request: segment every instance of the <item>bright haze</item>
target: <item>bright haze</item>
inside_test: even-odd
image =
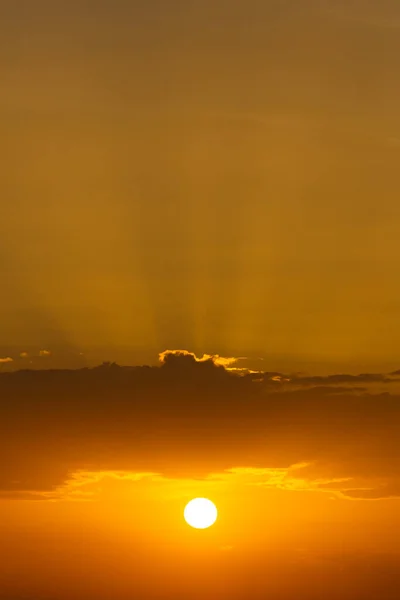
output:
[[[400,588],[400,278],[400,3],[396,0],[0,0],[0,600],[347,600],[395,600]],[[215,525],[200,531],[188,526],[182,514],[188,502],[195,497],[211,499],[219,513]]]

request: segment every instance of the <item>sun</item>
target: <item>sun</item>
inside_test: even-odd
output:
[[[206,498],[194,498],[186,506],[184,510],[184,520],[192,527],[198,529],[205,529],[213,525],[217,518],[217,509],[213,502]]]

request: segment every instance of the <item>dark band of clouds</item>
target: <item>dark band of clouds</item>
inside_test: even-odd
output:
[[[3,458],[0,468],[0,488],[5,495],[50,491],[61,485],[77,470],[150,472],[175,477],[203,477],[234,468],[287,468],[300,462],[305,464],[301,475],[311,482],[344,481],[327,488],[349,498],[368,499],[400,497],[400,451],[398,440],[400,429],[400,396],[393,394],[368,393],[368,383],[391,379],[383,375],[341,375],[325,377],[281,377],[286,380],[283,389],[277,374],[235,371],[235,359],[209,356],[199,359],[188,351],[168,351],[160,355],[162,362],[159,367],[123,367],[106,363],[98,368],[73,370],[21,371],[0,374],[0,451]]]

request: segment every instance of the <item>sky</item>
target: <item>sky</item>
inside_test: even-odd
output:
[[[399,583],[400,480],[398,437],[400,433],[400,284],[397,275],[400,252],[400,6],[398,0],[185,0],[0,0],[0,456],[0,567],[0,600],[148,600],[158,599],[265,600],[350,600],[395,599]],[[216,525],[199,535],[183,522],[184,504],[196,495],[211,497],[220,512]]]
[[[309,377],[272,372],[243,370],[232,357],[208,356],[198,357],[187,351],[160,352],[158,366],[124,367],[113,364],[77,370],[25,370],[0,374],[0,474],[1,537],[0,556],[0,598],[7,600],[87,600],[170,599],[255,600],[268,597],[274,600],[368,600],[397,598],[399,581],[400,483],[400,394],[391,388],[400,380],[400,372],[384,377],[386,392],[374,391],[377,375]],[[195,497],[208,497],[218,508],[216,525],[201,531],[189,527],[182,518],[185,504]]]
[[[167,348],[187,348],[197,353],[268,357],[272,369],[311,369],[315,372],[395,370],[400,331],[397,322],[400,288],[395,274],[399,255],[399,228],[400,78],[400,11],[397,0],[286,0],[99,1],[2,0],[0,11],[0,49],[1,183],[0,262],[4,290],[1,296],[1,356],[17,359],[21,351],[52,350],[60,365],[96,364],[105,359],[126,364],[157,363],[157,354]]]

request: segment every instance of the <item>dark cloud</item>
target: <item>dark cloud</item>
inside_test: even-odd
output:
[[[311,394],[322,394],[327,395],[342,394],[349,393],[347,394],[356,393],[366,393],[369,389],[366,387],[353,386],[353,387],[347,386],[349,387],[339,385],[337,386],[322,385],[318,385],[311,388],[307,391]]]
[[[85,469],[150,471],[175,476],[202,476],[234,467],[277,468],[305,462],[313,466],[302,474],[311,479],[351,478],[342,489],[348,497],[390,497],[400,484],[400,448],[398,442],[400,430],[400,399],[399,395],[366,393],[367,386],[340,386],[345,376],[330,377],[331,385],[302,386],[298,389],[278,389],[264,384],[266,377],[278,375],[243,373],[223,367],[214,356],[200,359],[189,353],[172,351],[163,354],[161,367],[121,367],[112,362],[92,369],[31,371],[27,370],[0,374],[0,452],[3,458],[0,468],[0,489],[5,493],[23,494],[29,491],[47,491],[62,484],[72,471]],[[350,380],[357,382],[375,380],[375,376],[363,375]],[[321,378],[307,378],[312,381],[321,383]],[[282,386],[278,379],[273,385]]]
[[[399,383],[400,381],[398,378],[394,378],[388,375],[379,373],[354,375],[350,374],[337,374],[325,376],[297,376],[285,375],[281,373],[271,374],[265,373],[263,374],[265,382],[284,383],[287,385],[308,387],[315,386],[335,386],[345,384],[356,384],[395,383]],[[393,376],[400,374],[400,371],[389,374]]]

